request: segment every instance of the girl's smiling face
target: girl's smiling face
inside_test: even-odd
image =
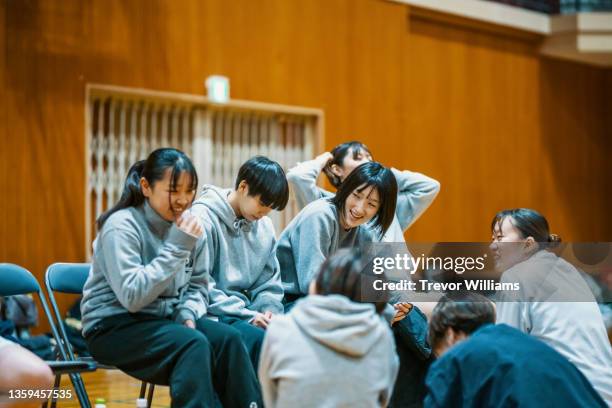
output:
[[[195,197],[196,192],[193,188],[190,174],[184,171],[179,174],[176,180],[176,185],[172,184],[172,169],[168,168],[164,173],[163,179],[157,181],[151,185],[143,176],[140,181],[141,189],[143,194],[147,199],[151,207],[165,220],[173,222],[179,219],[185,210],[190,208]]]
[[[494,225],[492,236],[492,241],[489,247],[493,253],[496,269],[500,271],[504,271],[529,257],[533,251],[534,245],[537,246],[532,237],[524,238],[519,230],[514,226],[511,216],[506,216]]]
[[[380,198],[377,189],[373,186],[362,185],[351,193],[347,198],[345,203],[344,212],[341,218],[342,227],[346,229],[351,229],[368,222],[376,215],[380,207]]]

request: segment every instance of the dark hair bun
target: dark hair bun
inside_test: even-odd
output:
[[[562,240],[560,236],[556,234],[549,234],[548,239],[549,244],[549,248],[555,248],[560,245],[560,244]]]

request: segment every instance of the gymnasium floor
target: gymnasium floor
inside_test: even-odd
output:
[[[137,380],[124,374],[117,370],[99,370],[92,373],[87,373],[83,375],[83,379],[93,406],[96,398],[105,398],[107,408],[112,408],[116,407],[120,408],[127,407],[134,408],[139,394],[141,383]],[[170,408],[169,387],[156,386],[152,407],[159,408]],[[79,408],[78,399],[74,399],[58,403],[58,408]],[[69,379],[67,377],[62,380],[62,389],[72,389]]]

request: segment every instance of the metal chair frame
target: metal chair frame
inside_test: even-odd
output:
[[[54,337],[57,332],[56,340],[66,352],[62,354],[72,361],[85,360],[89,360],[89,358],[76,358],[69,341],[61,315],[55,299],[54,293],[75,294],[77,295],[82,294],[84,285],[87,278],[92,264],[87,263],[54,263],[47,268],[45,275],[45,288],[50,301],[52,311],[54,316],[48,315],[50,322],[54,319],[58,326],[54,331]],[[155,385],[142,381],[139,398],[147,398],[147,407],[151,408]],[[81,379],[79,385],[81,392],[89,403],[88,394]],[[65,280],[70,284],[61,284],[58,281],[65,277],[63,274],[72,274],[69,280]],[[97,363],[99,368],[106,369],[118,369],[115,367]],[[90,408],[90,405],[80,405],[84,408]]]

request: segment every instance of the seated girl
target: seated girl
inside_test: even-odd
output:
[[[256,375],[238,331],[227,325],[205,318],[208,304],[208,274],[203,265],[207,258],[200,220],[189,212],[197,187],[197,174],[189,158],[178,150],[165,148],[152,152],[146,160],[136,163],[129,171],[122,196],[117,204],[98,219],[98,235],[94,243],[92,268],[84,289],[82,308],[83,333],[92,356],[101,363],[112,365],[143,381],[170,386],[172,407],[214,407],[216,391],[224,407],[261,406],[261,397]]]
[[[267,216],[273,209],[282,210],[286,205],[290,194],[285,174],[279,164],[263,156],[255,156],[244,163],[240,168],[233,189],[224,189],[209,185],[204,186],[203,194],[194,202],[191,212],[202,218],[208,256],[206,265],[210,278],[208,315],[224,323],[231,325],[242,334],[256,370],[260,350],[266,328],[273,316],[283,312],[283,290],[278,262],[274,252],[276,241],[273,223]]]

